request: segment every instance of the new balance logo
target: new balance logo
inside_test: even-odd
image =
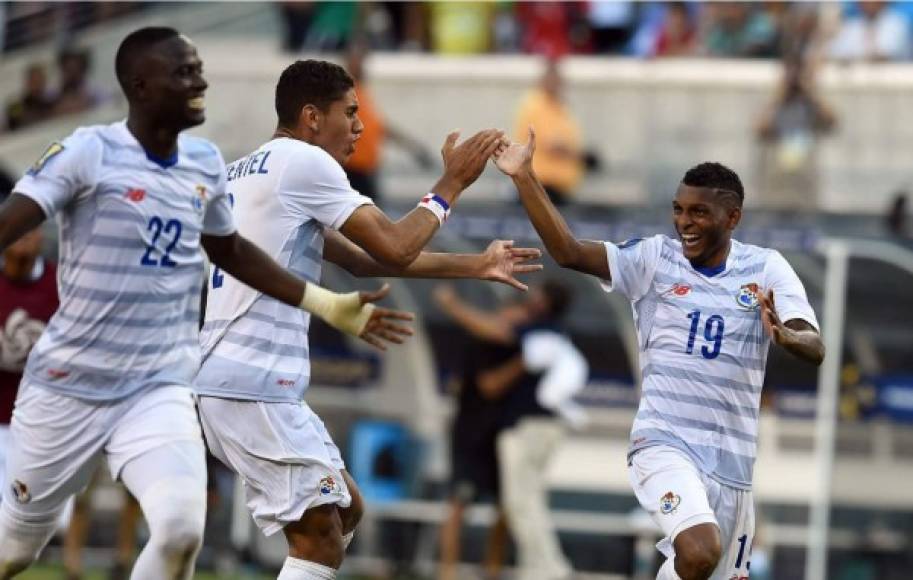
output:
[[[146,194],[145,190],[137,188],[129,188],[123,197],[130,200],[130,201],[138,203],[144,200]]]

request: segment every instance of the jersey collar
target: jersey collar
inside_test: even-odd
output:
[[[721,264],[715,267],[693,266],[692,267],[695,271],[704,276],[709,278],[713,278],[726,271],[728,265],[735,256],[737,249],[737,245],[736,240],[731,239],[728,253]]]
[[[126,139],[136,144],[144,153],[147,159],[163,169],[167,169],[177,164],[179,159],[178,149],[171,155],[165,158],[159,157],[144,148],[128,128],[126,118],[118,123],[122,132],[124,133]]]
[[[693,266],[694,270],[707,277],[713,277],[721,273],[726,269],[727,262],[725,259],[719,266],[713,267]]]

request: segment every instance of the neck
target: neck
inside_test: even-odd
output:
[[[703,268],[717,268],[725,263],[731,248],[731,240],[727,240],[724,246],[717,251],[706,260],[700,263],[692,262],[692,266]]]
[[[289,128],[281,125],[278,125],[273,134],[273,139],[280,138],[287,138],[306,142],[310,143],[311,141],[303,135],[298,130]]]
[[[131,110],[126,124],[129,130],[146,151],[160,158],[168,158],[177,151],[177,138],[180,131],[169,128],[165,128],[138,114]]]
[[[21,257],[12,259],[5,258],[2,263],[2,270],[5,277],[10,280],[15,281],[25,281],[30,279],[37,259],[36,257]]]

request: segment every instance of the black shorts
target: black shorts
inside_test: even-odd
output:
[[[489,437],[467,440],[461,440],[455,432],[451,448],[451,495],[463,503],[470,503],[483,499],[489,499],[497,501],[499,497],[499,472],[494,433]]]

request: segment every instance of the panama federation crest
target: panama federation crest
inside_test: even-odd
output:
[[[18,503],[23,504],[29,503],[31,500],[31,494],[26,484],[19,480],[14,480],[11,486],[12,491]]]
[[[743,284],[735,297],[737,304],[742,308],[748,310],[756,310],[759,306],[759,301],[758,297],[759,287],[757,283]]]
[[[660,502],[660,512],[665,515],[668,515],[674,513],[681,502],[680,496],[670,491],[661,497]]]
[[[328,475],[321,479],[318,484],[318,489],[321,495],[328,495],[332,494],[337,495],[341,495],[341,489],[334,477]]]

